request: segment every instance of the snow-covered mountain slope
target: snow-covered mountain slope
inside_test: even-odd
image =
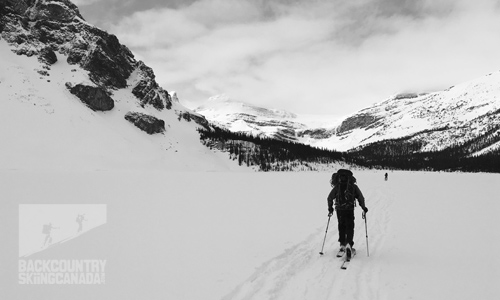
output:
[[[319,147],[340,150],[348,150],[360,146],[391,139],[405,138],[422,143],[421,151],[441,150],[452,145],[466,142],[479,137],[486,137],[500,134],[500,71],[454,86],[444,91],[422,94],[400,94],[351,115],[342,120],[330,119],[327,124],[312,124],[302,121],[300,116],[292,114],[271,114],[259,115],[259,108],[235,104],[225,100],[224,105],[212,105],[209,100],[207,105],[197,110],[209,120],[216,122],[233,131],[244,131],[271,136],[283,135],[288,139]],[[477,154],[500,149],[500,143],[495,141],[479,150]]]
[[[360,145],[376,142],[387,139],[410,137],[423,143],[421,151],[441,150],[452,145],[462,143],[483,135],[493,130],[492,134],[500,131],[500,70],[483,77],[460,84],[443,91],[426,94],[408,94],[398,95],[372,107],[360,111],[344,120],[329,140],[332,143],[340,143],[344,140],[350,140]]]
[[[0,136],[2,140],[2,154],[0,158],[0,169],[127,169],[134,168],[180,170],[211,170],[239,168],[236,163],[228,160],[225,154],[212,152],[201,144],[196,129],[207,124],[204,118],[184,107],[170,94],[157,84],[152,69],[135,59],[132,53],[113,36],[85,22],[74,5],[66,0],[56,1],[7,1],[7,5],[0,12],[0,110]]]
[[[336,124],[335,119],[328,117],[299,115],[283,110],[261,107],[232,99],[223,94],[209,98],[204,104],[194,110],[196,112],[202,115],[213,123],[234,132],[243,132],[250,133],[256,136],[266,136],[285,140],[298,141],[297,132],[301,132],[311,127],[324,126],[328,126],[328,124]]]

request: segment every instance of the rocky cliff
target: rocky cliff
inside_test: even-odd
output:
[[[137,101],[142,107],[149,106],[159,111],[166,109],[172,109],[172,96],[156,82],[153,70],[142,62],[135,59],[134,55],[126,46],[121,44],[116,36],[106,32],[86,22],[80,13],[77,6],[68,0],[1,0],[0,5],[0,37],[9,43],[12,51],[19,55],[30,57],[37,57],[41,65],[38,73],[43,76],[48,76],[51,67],[59,60],[65,60],[70,64],[87,71],[90,82],[67,84],[68,89],[84,103],[94,110],[101,110],[100,105],[92,106],[91,102],[104,104],[103,110],[113,109],[113,91],[130,87]],[[203,124],[207,121],[197,114],[193,119]],[[186,109],[180,107],[178,114],[194,114]],[[130,81],[132,73],[137,80]],[[88,100],[98,97],[96,101]]]

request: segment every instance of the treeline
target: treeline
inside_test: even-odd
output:
[[[417,141],[407,138],[388,140],[367,145],[349,152],[352,160],[357,164],[367,167],[374,168],[382,168],[406,170],[452,171],[477,172],[491,172],[500,173],[500,148],[490,152],[478,155],[481,150],[500,142],[500,126],[492,129],[480,136],[463,143],[457,143],[443,150],[437,151],[420,152],[423,145],[422,141]]]
[[[387,140],[370,144],[347,152],[341,152],[318,148],[291,141],[279,140],[242,133],[237,133],[224,129],[212,126],[208,128],[199,129],[200,137],[206,146],[228,152],[231,158],[238,161],[240,165],[255,166],[264,171],[314,170],[313,164],[330,164],[339,163],[356,165],[372,169],[416,170],[435,171],[493,172],[500,173],[500,148],[482,155],[474,155],[479,151],[500,142],[500,128],[493,128],[486,133],[472,140],[462,143],[458,143],[441,151],[420,152],[424,143],[416,139],[406,138]]]
[[[313,147],[295,142],[283,140],[279,140],[243,133],[237,133],[217,127],[213,127],[209,129],[203,128],[198,129],[201,139],[206,146],[229,152],[231,159],[237,159],[240,165],[256,166],[263,171],[287,171],[297,169],[299,164],[311,169],[308,165],[312,163],[319,164],[328,164],[346,160],[345,153]]]
[[[453,156],[451,153],[455,151],[454,149],[448,149],[438,152],[430,152],[416,153],[396,156],[384,155],[379,156],[365,153],[362,156],[358,153],[351,153],[351,160],[356,164],[369,168],[402,170],[451,171],[478,172],[487,172],[500,173],[500,154],[497,152],[490,153],[479,156]]]

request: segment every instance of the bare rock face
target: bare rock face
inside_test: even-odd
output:
[[[151,105],[157,109],[161,110],[165,108],[170,109],[172,105],[172,100],[170,95],[157,84],[153,70],[149,67],[145,65],[142,61],[139,61],[138,64],[139,75],[141,79],[139,81],[133,89],[132,92],[138,99],[141,99],[141,105],[143,106],[147,104]]]
[[[344,120],[338,130],[338,133],[341,134],[354,129],[359,128],[366,128],[380,119],[380,117],[376,117],[372,115],[363,113],[348,118]]]
[[[88,52],[86,58],[80,62],[86,70],[90,71],[90,77],[93,81],[112,88],[125,88],[127,85],[127,79],[136,67],[130,63],[130,60],[133,56],[129,49],[121,45],[115,35],[110,35],[105,38],[98,39],[95,43],[96,49]]]
[[[207,120],[204,116],[194,113],[191,113],[186,111],[179,114],[179,120],[181,118],[189,122],[193,121],[198,124],[202,126],[206,129],[208,130],[210,126],[209,122]]]
[[[316,128],[312,129],[309,129],[301,131],[298,134],[299,137],[303,137],[308,136],[315,139],[327,139],[331,137],[335,134],[335,130],[328,129],[322,128]]]
[[[108,111],[114,108],[114,100],[109,96],[105,90],[99,87],[95,87],[79,84],[73,87],[67,85],[71,93],[75,95],[84,103],[90,108],[95,111]]]
[[[69,64],[79,65],[83,69],[89,72],[89,76],[94,84],[108,90],[115,90],[127,87],[127,80],[134,71],[138,69],[142,73],[141,80],[133,90],[141,105],[151,105],[160,110],[165,108],[170,109],[171,99],[167,92],[156,83],[152,70],[141,62],[136,61],[133,54],[126,46],[121,44],[117,37],[85,22],[77,7],[70,0],[0,0],[0,36],[13,46],[13,51],[19,55],[38,56],[40,61],[49,65],[56,62],[57,54],[65,55]]]
[[[9,7],[15,12],[20,14],[24,14],[24,13],[27,9],[34,1],[32,0],[0,0],[0,9],[5,9],[3,8]]]
[[[125,119],[133,124],[140,129],[151,135],[151,134],[162,133],[165,131],[165,122],[162,120],[152,116],[141,113],[135,112],[129,112],[125,115]]]
[[[52,65],[56,63],[57,61],[57,56],[55,52],[49,47],[47,47],[43,49],[39,52],[38,59],[40,62],[47,64],[45,65]]]
[[[27,10],[28,17],[32,20],[54,20],[66,22],[71,21],[76,16],[83,19],[79,12],[78,7],[68,0],[37,1],[29,0],[23,1],[33,5]]]
[[[89,72],[90,79],[97,85],[107,89],[118,89],[127,87],[127,79],[136,68],[137,64],[131,51],[125,46],[120,44],[117,37],[85,22],[78,9],[70,0],[5,0],[6,5],[0,13],[0,34],[6,41],[15,46],[14,52],[20,55],[33,56],[31,55],[44,56],[43,51],[48,48],[55,53],[60,53],[68,56],[68,63],[78,65]]]
[[[172,109],[173,101],[172,96],[157,83],[153,70],[141,61],[136,60],[133,54],[126,46],[121,44],[117,37],[98,28],[86,22],[80,13],[78,7],[69,0],[0,0],[0,38],[9,44],[12,51],[17,54],[30,57],[35,56],[42,65],[43,72],[50,76],[51,66],[57,63],[61,58],[66,57],[68,63],[89,72],[88,77],[92,83],[86,86],[72,82],[66,87],[83,102],[92,109],[98,111],[106,111],[114,108],[114,100],[110,97],[114,90],[130,88],[139,105],[143,107],[150,106],[160,111],[166,109]],[[160,120],[153,122],[148,118],[134,114],[127,117],[148,132],[163,132],[165,127]],[[206,120],[200,116],[194,115],[193,120],[206,126]],[[136,76],[132,82],[131,78],[132,73]],[[149,123],[153,125],[140,125]]]

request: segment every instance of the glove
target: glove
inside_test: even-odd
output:
[[[369,212],[368,211],[368,208],[366,207],[364,207],[362,208],[365,213]]]
[[[334,210],[335,209],[331,208],[330,207],[328,217],[331,217],[333,214]]]

